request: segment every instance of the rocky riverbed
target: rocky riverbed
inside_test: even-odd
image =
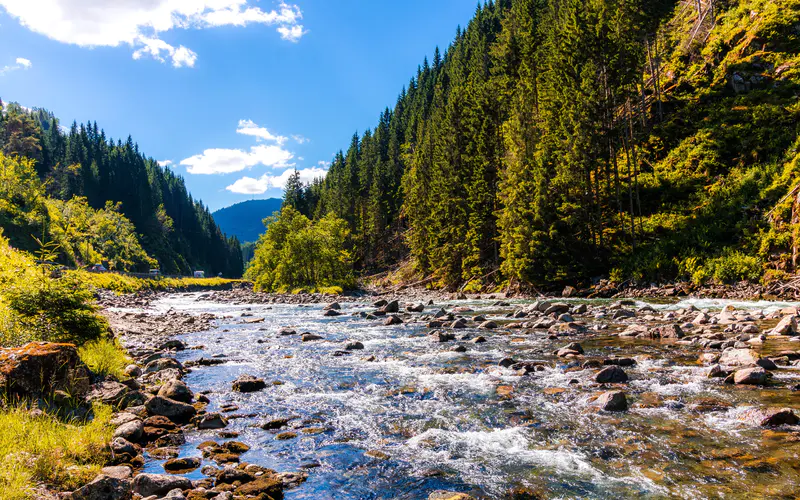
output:
[[[621,498],[635,496],[697,498],[741,497],[784,498],[800,492],[799,357],[797,304],[694,299],[657,303],[628,300],[517,300],[413,295],[377,298],[351,297],[333,303],[330,297],[249,300],[242,292],[164,294],[143,302],[119,302],[106,310],[111,322],[137,363],[127,368],[131,379],[94,384],[88,397],[118,405],[114,468],[71,498],[274,498]],[[122,496],[91,496],[111,490]]]

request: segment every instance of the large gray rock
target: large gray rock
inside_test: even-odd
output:
[[[181,402],[186,403],[191,403],[194,395],[185,383],[179,380],[175,380],[173,379],[166,382],[160,389],[158,393],[159,396]]]
[[[237,392],[248,393],[262,390],[266,388],[266,384],[263,379],[257,378],[251,375],[243,375],[233,382],[232,390]]]
[[[132,497],[132,487],[130,479],[123,479],[102,474],[81,488],[73,492],[70,498],[73,500],[130,500]]]
[[[198,429],[202,430],[215,429],[219,429],[227,427],[228,421],[222,416],[218,413],[210,413],[204,415],[200,417],[196,424]]]
[[[605,411],[614,412],[626,411],[628,408],[627,398],[623,391],[610,391],[601,395],[595,402],[595,404]]]
[[[784,316],[780,321],[773,329],[770,333],[770,335],[796,335],[798,331],[797,321],[795,316]]]
[[[746,366],[755,365],[761,357],[754,351],[747,348],[738,348],[740,349],[731,348],[725,350],[718,361],[720,365],[729,366]]]
[[[100,383],[93,385],[86,399],[91,402],[101,402],[108,405],[120,407],[125,407],[134,404],[140,403],[143,399],[143,395],[137,391],[131,391],[129,387],[123,384],[112,381],[105,381]]]
[[[163,416],[175,422],[188,422],[196,413],[196,409],[191,405],[184,403],[159,396],[155,396],[148,401],[145,406],[150,415]]]
[[[617,365],[612,365],[603,369],[595,375],[595,381],[599,383],[622,383],[628,381],[628,377],[625,371]]]
[[[163,496],[175,489],[187,490],[192,488],[191,481],[185,477],[154,474],[140,474],[134,478],[133,485],[133,492],[143,497],[147,497],[153,495]]]
[[[183,370],[183,366],[177,359],[169,357],[165,357],[156,359],[147,363],[144,369],[144,374],[155,373],[163,370],[170,369],[176,369],[182,372]]]
[[[684,337],[684,334],[682,330],[679,325],[670,324],[668,325],[662,325],[651,329],[647,332],[647,336],[654,339],[680,339]]]
[[[115,431],[113,435],[114,438],[122,438],[128,441],[137,442],[142,438],[144,427],[142,421],[137,419],[120,425]]]
[[[767,371],[760,367],[741,369],[733,373],[733,380],[735,384],[744,385],[764,385],[767,381]]]
[[[58,389],[79,397],[85,395],[89,388],[88,370],[80,360],[75,346],[71,344],[60,344],[41,342],[33,342],[18,348],[0,348],[0,388],[6,395],[19,395],[23,396],[50,395]]]

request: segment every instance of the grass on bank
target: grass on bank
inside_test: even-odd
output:
[[[109,424],[112,413],[111,407],[99,405],[94,407],[94,418],[88,422],[64,423],[53,415],[43,414],[34,416],[24,407],[14,407],[0,410],[0,498],[4,500],[25,500],[37,497],[34,490],[37,484],[46,484],[60,491],[72,490],[81,486],[94,478],[110,457],[108,446],[113,434],[113,428]]]
[[[132,362],[123,349],[117,341],[105,338],[102,338],[85,343],[78,349],[78,353],[81,360],[92,372],[98,375],[105,376],[110,375],[119,379],[127,378],[124,372],[125,367]]]
[[[148,290],[158,291],[167,290],[179,290],[199,287],[206,288],[215,288],[243,281],[237,280],[219,278],[170,278],[146,279],[112,273],[95,273],[80,270],[67,272],[67,274],[77,276],[86,285],[96,288],[109,290],[118,294],[128,294]]]

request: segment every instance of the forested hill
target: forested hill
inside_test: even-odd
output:
[[[188,192],[183,179],[144,154],[129,136],[125,141],[111,139],[94,123],[74,124],[64,131],[57,118],[47,111],[39,109],[28,110],[10,103],[0,115],[0,150],[6,157],[32,161],[48,200],[77,200],[83,196],[90,209],[106,209],[107,219],[117,209],[124,218],[117,224],[120,228],[130,221],[134,226],[133,240],[138,239],[148,255],[130,262],[138,271],[156,265],[165,274],[187,274],[196,269],[232,277],[241,276],[243,269],[240,245],[236,238],[227,238],[218,227],[208,209]],[[69,225],[77,220],[76,215],[52,208],[58,204],[42,205],[37,189],[26,191],[21,181],[18,190],[5,193],[0,208],[0,221],[5,234],[13,245],[25,250],[37,250],[42,242],[34,240],[34,235],[61,235],[72,244],[87,237]],[[94,250],[88,244],[76,245],[74,251],[61,248],[59,254],[70,263],[86,265],[91,255],[121,255],[122,248],[112,248],[107,236],[95,237]],[[96,223],[87,222],[87,214],[80,222],[83,231],[97,232]],[[24,177],[26,163],[9,163],[19,169]],[[19,182],[20,178],[8,178],[9,183]],[[102,234],[113,234],[113,227]],[[60,223],[66,227],[52,227]],[[82,201],[72,206],[81,207]],[[61,212],[57,218],[53,211]]]
[[[800,2],[796,0],[498,0],[481,5],[465,29],[458,28],[451,46],[423,62],[392,108],[381,112],[377,126],[355,135],[347,148],[336,156],[325,181],[288,196],[307,215],[335,214],[350,223],[358,268],[381,269],[407,259],[419,276],[434,276],[443,287],[471,280],[471,285],[574,282],[609,276],[615,281],[691,279],[724,281],[781,276],[795,271],[800,200],[796,195],[800,174],[798,127],[800,112]]]
[[[248,200],[216,211],[212,214],[217,224],[226,234],[237,237],[240,242],[255,242],[265,230],[263,220],[273,215],[273,213],[280,210],[283,200],[273,198],[261,200]]]

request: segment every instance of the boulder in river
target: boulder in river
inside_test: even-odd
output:
[[[773,408],[755,409],[746,411],[741,417],[742,420],[749,422],[762,427],[776,427],[784,425],[796,425],[800,422],[800,418],[794,413],[792,409],[786,408],[779,409]]]
[[[388,316],[384,322],[384,325],[389,326],[403,324],[403,320],[398,316],[393,314]]]
[[[147,498],[152,495],[162,496],[175,489],[187,490],[192,488],[191,481],[185,477],[156,474],[148,474],[144,473],[136,476],[133,481],[133,492]]]
[[[201,430],[210,429],[221,429],[227,427],[228,422],[223,416],[218,413],[209,413],[199,417],[198,421],[196,422],[197,428]]]
[[[463,329],[467,328],[467,323],[465,319],[461,318],[460,318],[456,320],[450,325],[451,328],[456,329]]]
[[[680,326],[675,324],[668,324],[649,329],[646,335],[654,339],[680,339],[684,337],[684,334]]]
[[[733,383],[740,385],[762,385],[766,384],[768,376],[767,371],[760,367],[756,367],[754,368],[748,368],[737,370],[733,375]]]
[[[400,308],[399,307],[399,302],[396,300],[392,300],[394,301],[389,302],[381,308],[381,311],[385,313],[398,313]]]
[[[595,375],[594,380],[599,383],[622,383],[628,381],[628,377],[625,371],[617,365],[612,365],[603,369]]]
[[[155,396],[148,401],[145,406],[150,415],[165,417],[174,422],[188,422],[196,413],[196,409],[191,405],[159,396]]]
[[[323,316],[328,317],[333,317],[340,316],[342,313],[338,311],[333,309],[328,309],[330,310],[325,310]]]
[[[723,351],[723,352],[718,361],[720,365],[727,366],[744,366],[755,365],[761,357],[753,350],[748,348],[730,348]]]
[[[483,321],[485,322],[481,323],[479,327],[482,329],[487,329],[491,330],[497,328],[497,324],[495,322],[491,321]]]
[[[242,375],[235,381],[233,383],[232,389],[237,392],[248,393],[262,390],[266,388],[266,384],[263,379],[257,378],[251,375]]]
[[[164,464],[164,470],[171,473],[181,474],[196,470],[201,464],[200,458],[194,457],[186,457],[184,458],[176,458],[167,460]]]
[[[146,374],[154,373],[162,371],[168,369],[176,369],[182,372],[183,370],[183,366],[177,359],[169,357],[163,357],[151,361],[145,365],[144,372]]]
[[[89,389],[88,371],[78,356],[76,347],[71,344],[60,344],[41,342],[33,342],[19,348],[0,348],[0,388],[5,394],[26,396],[49,395],[58,390],[64,390],[77,397],[85,395]]]
[[[324,338],[321,336],[316,334],[308,333],[307,333],[302,335],[301,340],[303,342],[308,342],[321,340]]]
[[[605,411],[614,412],[626,411],[628,408],[627,398],[623,391],[609,391],[598,397],[595,403],[599,408]]]
[[[798,329],[797,320],[795,316],[791,315],[792,316],[784,316],[779,322],[771,331],[769,335],[795,335],[798,333]]]
[[[463,493],[441,490],[438,490],[433,492],[428,496],[428,500],[474,500],[474,497]]]
[[[158,394],[160,396],[185,403],[191,403],[194,396],[192,392],[185,383],[179,380],[173,380],[168,381],[159,389]]]

